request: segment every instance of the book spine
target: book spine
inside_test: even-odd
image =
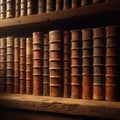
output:
[[[81,61],[82,63],[82,56],[81,58],[82,54],[81,42],[82,44],[81,36],[82,38],[81,34],[81,30],[72,30],[71,33],[71,98],[81,98],[82,94],[82,70],[81,63],[82,65]]]
[[[27,14],[27,0],[21,0],[20,7],[20,16],[26,16]]]
[[[6,88],[6,38],[0,38],[0,92],[5,92]]]
[[[15,17],[15,1],[13,0],[6,0],[6,18],[11,18]]]
[[[63,10],[71,8],[71,0],[63,0]]]
[[[63,60],[62,62],[63,58],[62,51],[63,35],[63,32],[60,30],[53,30],[55,31],[50,31],[49,34],[49,53],[50,55],[49,60],[50,58],[49,62],[50,68],[49,67],[50,77],[50,96],[55,97],[61,97],[63,94],[62,88],[63,72],[62,74],[63,68]]]
[[[93,4],[105,3],[104,2],[106,1],[104,0],[93,0]]]
[[[6,45],[7,43],[7,49],[6,47],[7,51],[6,56],[7,54],[6,59],[7,61],[6,66],[6,76],[7,74],[6,79],[6,92],[11,93],[12,93],[14,89],[14,85],[13,85],[14,83],[13,79],[14,81],[14,46],[13,48],[14,44],[14,37],[13,36],[7,37],[6,43],[7,41]]]
[[[14,93],[20,93],[20,39],[18,38],[14,38]]]
[[[26,94],[32,94],[33,92],[33,48],[32,50],[33,46],[33,42],[32,38],[28,37],[27,39],[26,37]]]
[[[92,4],[92,0],[81,0],[81,6],[84,6]]]
[[[98,28],[94,28],[93,31],[93,99],[100,100],[104,100],[105,98],[105,29],[102,27]]]
[[[119,47],[118,49],[119,40],[118,33],[119,35],[118,31],[118,27],[116,26],[107,26],[106,29],[106,94],[105,99],[108,101],[118,101],[119,91],[118,93],[120,84],[119,79],[119,65],[120,67],[119,62]]]
[[[33,95],[43,95],[43,34],[40,32],[34,32],[33,35]]]
[[[93,31],[90,27],[89,29],[83,29],[82,32],[82,98],[85,99],[92,99],[93,91],[93,67],[92,68],[93,62],[93,53],[92,49],[93,43]]]
[[[6,17],[6,0],[0,0],[0,17],[1,19],[5,19]]]
[[[20,0],[15,0],[15,17],[19,17],[20,15]]]
[[[25,94],[26,92],[26,38],[24,37],[20,37],[20,94]]]
[[[34,5],[33,0],[27,0],[27,15],[32,15],[33,13],[33,3]]]
[[[63,59],[64,63],[64,74],[63,81],[64,79],[63,84],[64,85],[63,88],[64,86],[63,97],[68,98],[70,97],[71,93],[71,76],[70,78],[71,70],[71,66],[70,68],[71,62],[71,33],[69,31],[65,31],[64,34],[64,53],[63,51],[64,57]]]
[[[55,2],[52,0],[46,0],[46,13],[47,13],[51,12],[55,10]]]
[[[63,0],[56,0],[56,11],[64,9],[63,8]]]
[[[46,12],[46,0],[38,0],[38,14],[40,14]]]
[[[71,8],[75,8],[81,6],[81,0],[72,0],[72,3]]]
[[[49,38],[48,34],[44,34],[44,41],[43,46],[44,44],[43,53],[43,95],[45,96],[49,96]]]

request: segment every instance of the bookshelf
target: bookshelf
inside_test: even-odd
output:
[[[95,24],[100,24],[97,20],[101,19],[102,18],[101,22],[104,21],[103,25],[104,27],[104,23],[111,23],[109,24],[115,23],[119,24],[118,22],[120,19],[119,15],[120,11],[120,0],[115,0],[117,1],[114,1],[92,5],[89,5],[72,9],[67,9],[63,11],[62,10],[49,13],[35,14],[36,15],[25,16],[14,18],[0,20],[0,36],[3,37],[13,34],[14,35],[20,35],[27,34],[29,37],[29,33],[33,32],[34,31],[40,29],[38,30],[48,31],[58,27],[58,30],[60,26],[64,26],[65,29],[71,28],[75,28],[80,26],[84,28],[83,26],[88,22],[88,24],[92,24],[94,26],[92,23],[95,21]],[[5,107],[21,109],[40,111],[51,112],[68,114],[76,115],[91,116],[114,119],[119,119],[120,106],[120,102],[111,102],[101,101],[77,99],[65,98],[61,98],[41,96],[26,95],[16,94],[8,94],[0,93],[0,105],[1,107]],[[31,30],[27,31],[28,33],[24,32],[29,28]],[[75,24],[71,25],[74,21]],[[106,16],[108,19],[110,20],[106,20]]]

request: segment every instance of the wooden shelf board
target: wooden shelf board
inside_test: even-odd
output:
[[[15,94],[1,93],[0,96],[0,106],[3,107],[8,107],[18,109],[32,110],[39,111],[49,112],[60,113],[72,115],[77,115],[86,116],[107,118],[119,120],[120,114],[120,102],[109,102],[103,101],[87,100],[79,99],[63,98],[55,97],[39,96],[27,95]]]

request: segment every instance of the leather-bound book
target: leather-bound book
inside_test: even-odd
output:
[[[72,0],[72,3],[71,8],[75,8],[81,6],[81,0]]]
[[[119,99],[120,94],[119,96],[120,86],[119,77],[120,75],[119,76],[119,71],[120,63],[119,65],[120,56],[119,58],[120,54],[119,45],[120,45],[119,38],[119,30],[117,26],[107,26],[106,29],[106,94],[105,99],[108,101],[118,101]]]
[[[71,71],[71,66],[70,68],[71,62],[71,35],[70,31],[64,31],[64,53],[63,51],[64,56],[63,60],[64,64],[64,69],[63,84],[63,97],[68,98],[70,97],[71,93],[71,75],[70,77]]]
[[[93,99],[100,100],[104,100],[105,98],[105,28],[103,27],[97,27],[99,28],[94,28],[93,31]]]
[[[27,15],[32,15],[34,10],[33,9],[34,1],[32,0],[27,0]]]
[[[62,51],[63,47],[62,49],[63,41],[63,31],[59,30],[52,30],[54,31],[50,31],[49,34],[49,70],[50,74],[49,72],[50,76],[50,96],[55,97],[62,97],[63,95],[63,90],[62,92],[63,88],[62,89],[63,84],[62,86],[63,80],[63,56]]]
[[[63,0],[63,10],[71,8],[71,0]]]
[[[84,6],[92,4],[92,0],[81,0],[81,6]]]
[[[54,0],[46,0],[46,13],[47,13],[51,12],[55,10],[55,4],[56,4]]]
[[[20,0],[15,0],[15,17],[19,17],[20,15]]]
[[[18,38],[14,38],[14,93],[20,93],[20,39]]]
[[[20,94],[25,94],[26,92],[26,38],[24,37],[20,37]]]
[[[63,0],[56,0],[56,11],[64,9],[63,8]]]
[[[33,95],[43,95],[43,34],[40,32],[34,32],[33,35]]]
[[[5,92],[6,84],[6,38],[0,38],[0,92]]]
[[[82,96],[82,65],[81,67],[82,63],[82,42],[81,38],[82,38],[81,30],[77,29],[76,30],[72,30],[71,33],[71,98],[81,98]]]
[[[93,0],[93,4],[97,4],[105,2],[105,0]]]
[[[49,96],[49,35],[48,34],[44,34],[44,38],[43,47],[44,45],[43,52],[43,95],[45,96]]]
[[[14,88],[14,46],[13,48],[14,44],[14,37],[12,36],[8,37],[7,36],[6,43],[6,48],[7,46],[6,50],[7,54],[6,52],[6,61],[7,59],[6,64],[6,92],[11,93],[13,92]]]
[[[11,18],[15,17],[15,1],[13,0],[6,0],[6,18]]]
[[[20,16],[26,16],[27,14],[27,0],[21,0],[20,7]]]
[[[38,0],[38,14],[40,14],[46,12],[46,0]]]
[[[93,45],[93,30],[90,28],[86,29],[83,29],[82,32],[82,98],[85,99],[92,99],[93,93],[93,65],[92,67],[93,61],[93,53],[92,49]]]
[[[0,0],[0,19],[5,19],[6,17],[6,0]]]

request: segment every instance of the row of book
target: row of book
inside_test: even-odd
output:
[[[71,8],[75,8],[78,7],[92,4],[96,4],[105,2],[114,1],[112,0],[0,0],[0,17],[1,19],[10,18],[18,17],[23,16],[35,14],[48,13],[54,11],[63,10]]]
[[[120,92],[120,51],[119,47],[120,45],[119,26],[108,26],[106,27],[91,28],[81,29],[83,30],[77,29],[69,31],[55,30],[49,32],[49,34],[44,34],[41,32],[34,32],[31,37],[21,37],[19,38],[11,36],[4,38],[0,39],[0,92],[15,93],[28,94],[49,96],[58,97],[62,97],[84,99],[90,99],[112,101],[119,101],[120,95],[119,90]]]

